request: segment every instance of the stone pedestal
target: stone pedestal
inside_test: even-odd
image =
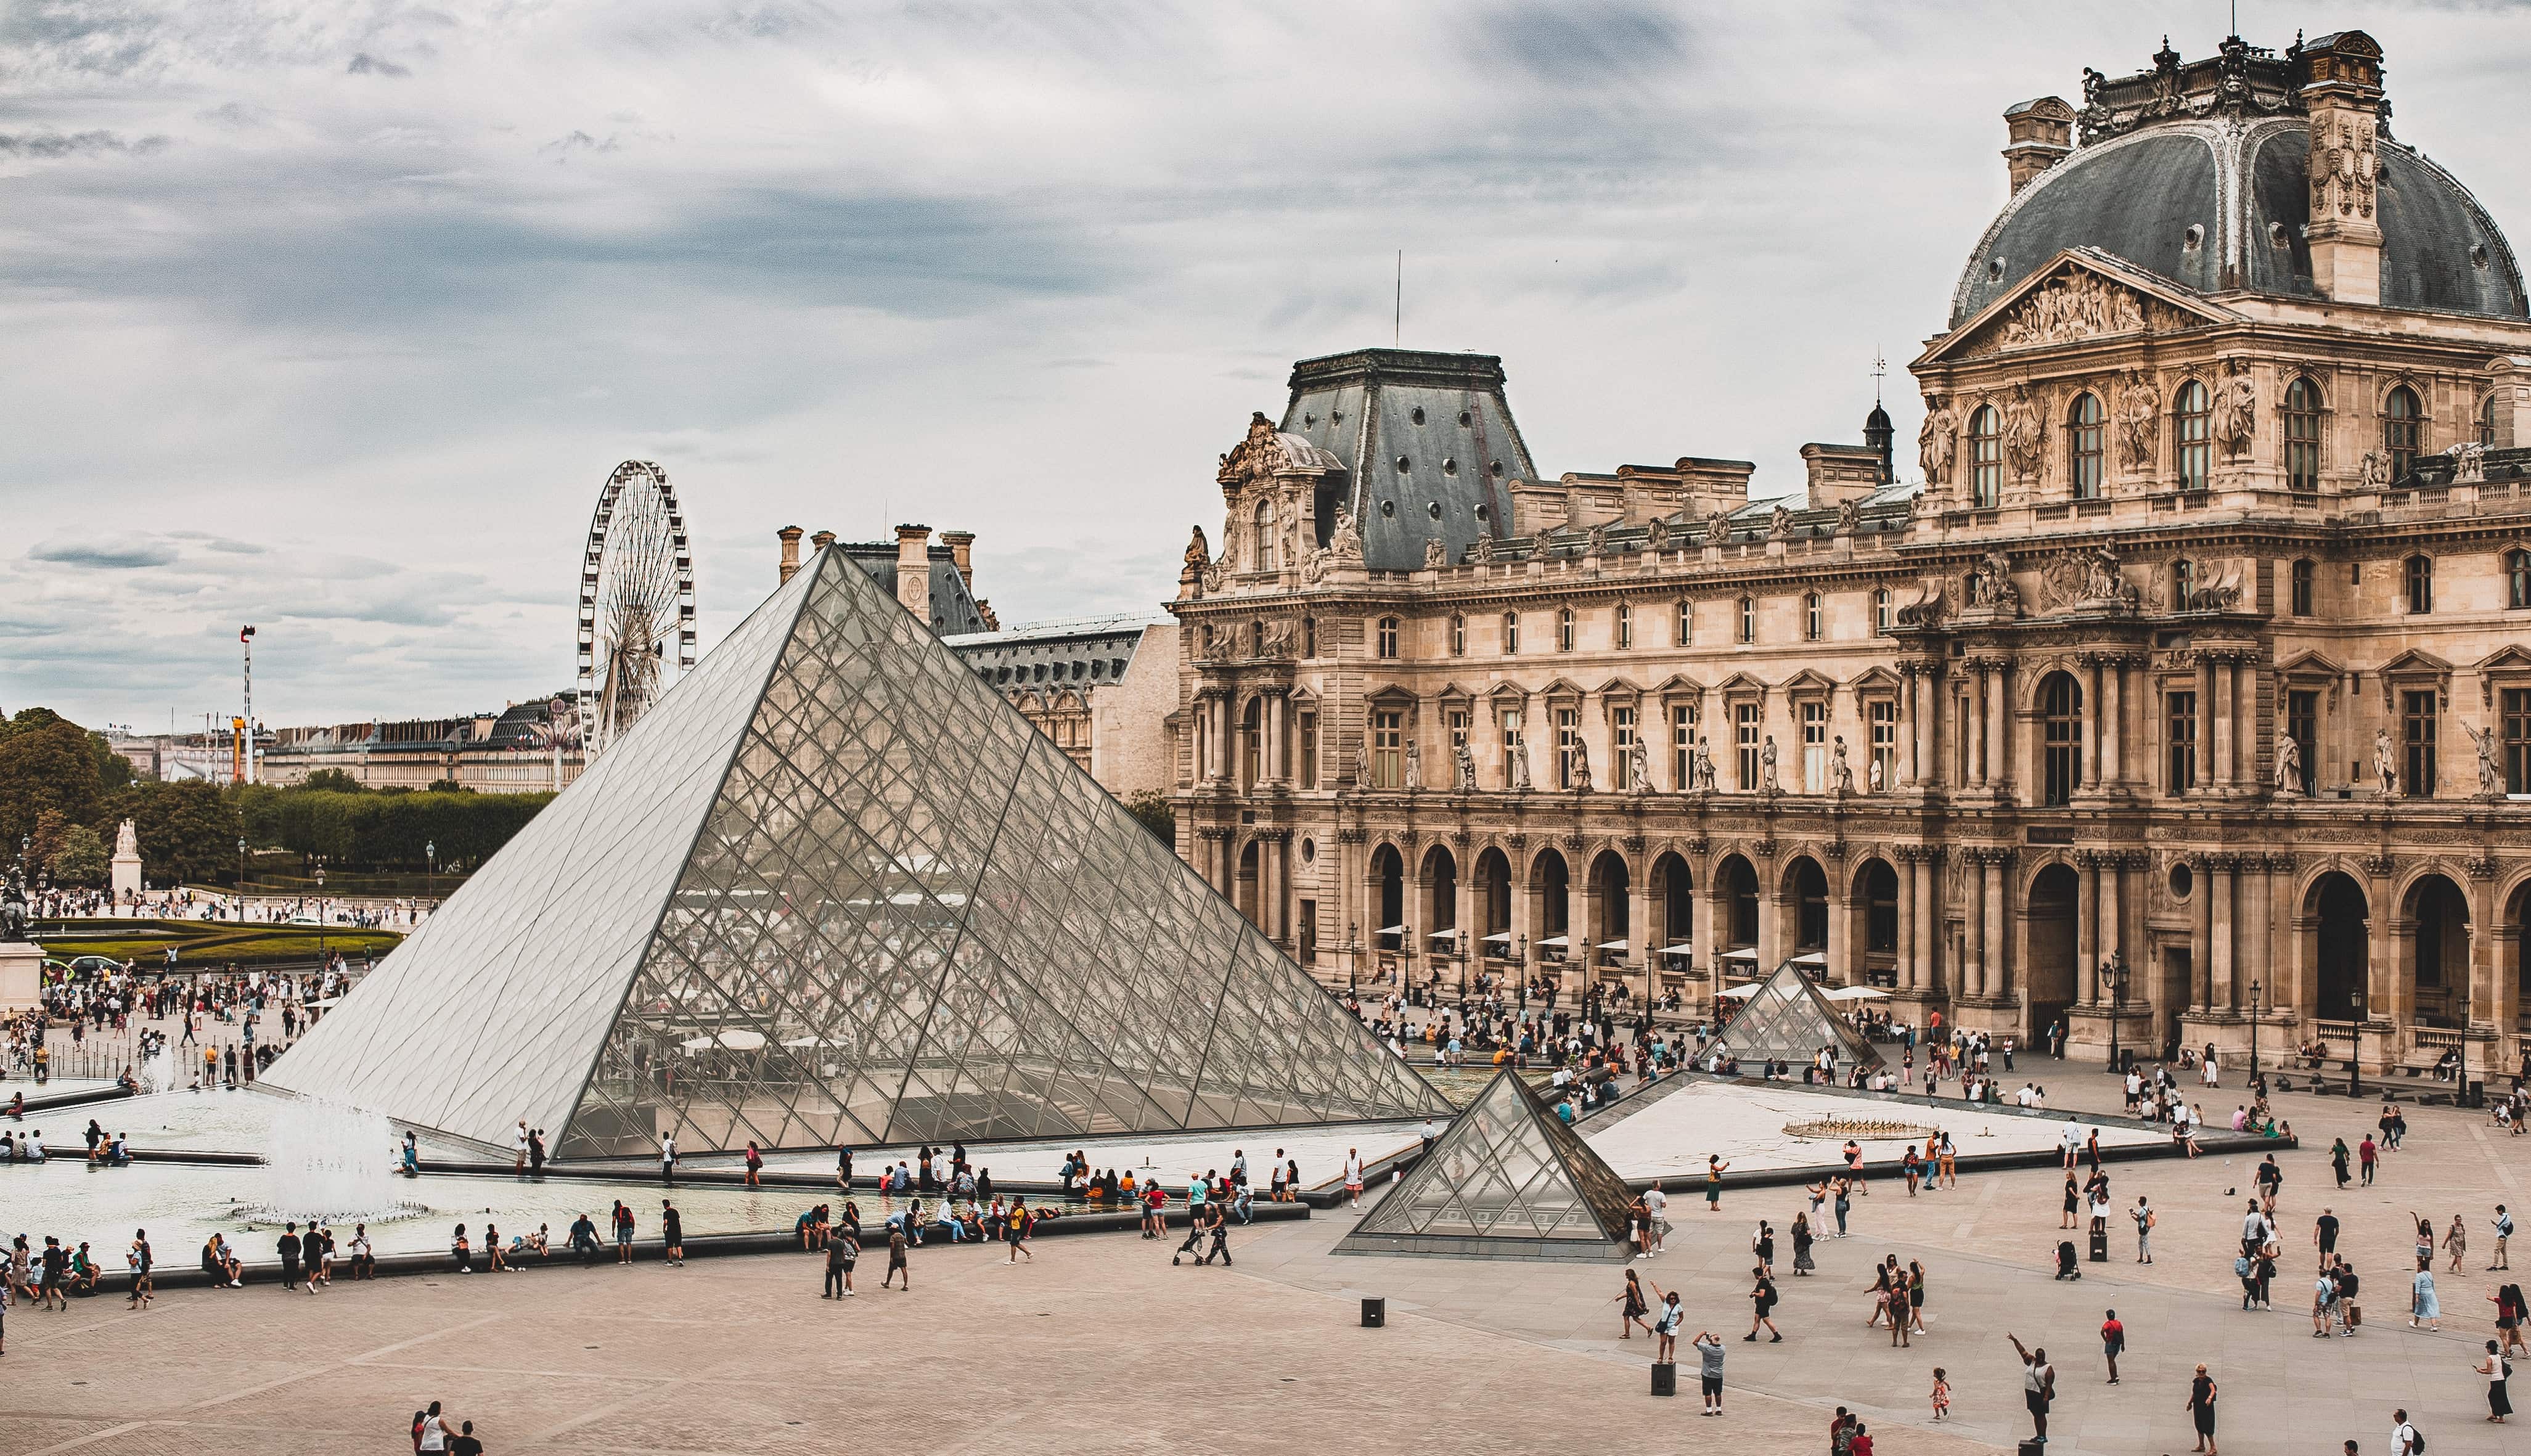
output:
[[[43,957],[41,947],[30,941],[0,942],[0,1017],[39,1005]]]
[[[119,853],[110,858],[111,891],[117,902],[129,903],[142,892],[143,886],[141,859],[137,852]]]

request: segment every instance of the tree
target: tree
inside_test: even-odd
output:
[[[140,783],[107,798],[99,822],[111,822],[127,816],[133,819],[145,872],[153,883],[190,882],[208,885],[227,882],[233,875],[243,824],[237,808],[214,784],[199,779],[170,783]]]
[[[74,824],[63,832],[59,846],[50,859],[50,870],[56,886],[93,888],[105,885],[110,867],[109,847],[95,829]]]
[[[94,736],[44,708],[27,708],[0,728],[0,839],[15,853],[18,839],[33,835],[40,815],[49,811],[60,813],[64,824],[93,822],[105,781]],[[125,760],[108,751],[107,756],[129,775]]]
[[[1174,812],[1166,795],[1155,791],[1145,791],[1132,795],[1123,801],[1125,808],[1151,832],[1164,843],[1174,847]]]
[[[296,787],[301,791],[312,793],[344,793],[355,794],[367,792],[367,787],[341,768],[320,768],[310,773]]]

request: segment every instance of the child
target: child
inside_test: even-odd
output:
[[[1934,1421],[1944,1420],[1951,1399],[1944,1369],[1937,1367],[1934,1371],[1934,1383],[1931,1396]]]

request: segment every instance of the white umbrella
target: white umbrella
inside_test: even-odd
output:
[[[1834,1002],[1850,1002],[1888,998],[1890,993],[1874,987],[1857,985],[1837,988],[1824,992],[1825,999]]]
[[[742,1029],[723,1031],[719,1036],[720,1044],[731,1049],[749,1050],[759,1049],[765,1045],[767,1038],[759,1032]]]
[[[1748,982],[1725,987],[1719,994],[1736,998],[1744,998],[1754,995],[1762,988],[1763,982]]]
[[[1630,942],[1620,939],[1600,943],[1598,948],[1604,951],[1611,950],[1624,950],[1628,948]]]
[[[1541,940],[1538,944],[1541,948],[1565,948],[1569,943],[1568,936],[1558,935]]]

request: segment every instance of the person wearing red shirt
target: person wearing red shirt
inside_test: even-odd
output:
[[[2123,1350],[2124,1338],[2123,1325],[2112,1309],[2105,1312],[2105,1319],[2101,1331],[2108,1368],[2108,1384],[2118,1384],[2117,1359]]]

